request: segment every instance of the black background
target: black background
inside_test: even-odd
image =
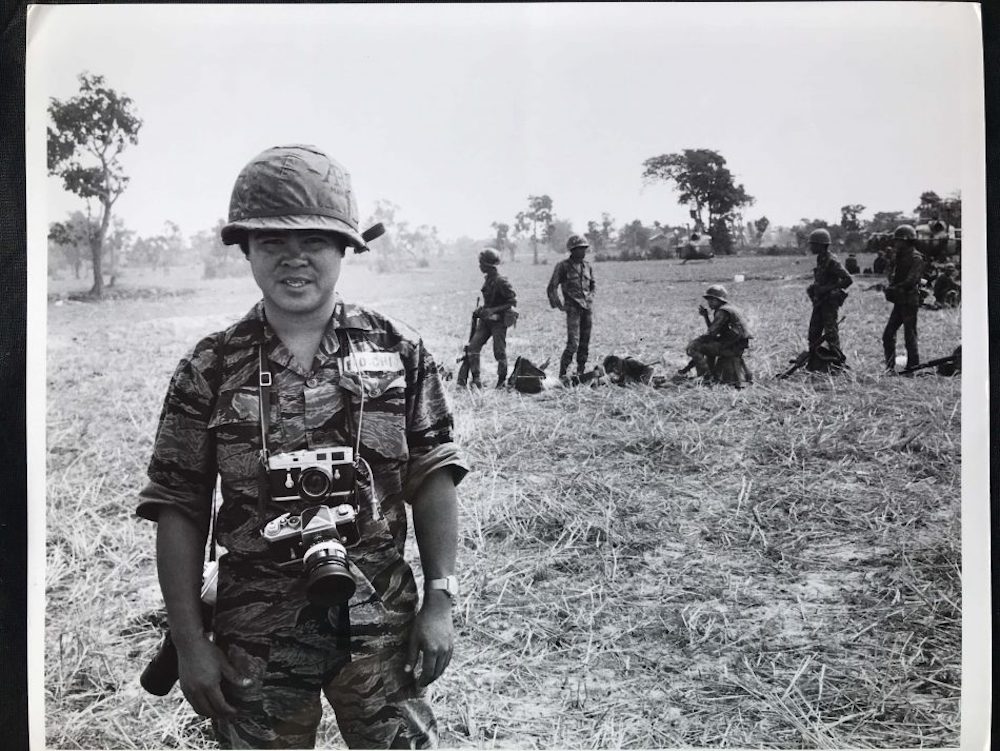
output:
[[[0,0],[0,746],[5,749],[28,749],[26,638],[27,576],[27,513],[25,453],[26,243],[24,121],[25,3]],[[1000,306],[996,305],[994,292],[1000,284],[1000,260],[993,248],[1000,239],[1000,68],[1000,2],[990,1],[982,5],[987,153],[987,244],[989,319],[990,333],[1000,331]],[[990,429],[1000,426],[1000,406],[994,385],[1000,365],[1000,344],[990,350]],[[1000,480],[1000,461],[991,447],[990,493],[995,500]],[[994,583],[1000,570],[1000,555],[992,551],[991,570]],[[991,502],[991,529],[996,529],[1000,518],[996,502]],[[994,598],[991,607],[994,637],[1000,608]],[[44,746],[44,739],[35,739],[35,748]],[[31,345],[44,348],[44,340]],[[993,719],[994,735],[999,724]]]

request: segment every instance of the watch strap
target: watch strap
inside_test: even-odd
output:
[[[425,582],[425,590],[442,590],[450,598],[454,599],[458,594],[458,580],[456,575],[451,575],[446,577],[427,580]]]

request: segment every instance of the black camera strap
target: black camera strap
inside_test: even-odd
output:
[[[270,497],[270,491],[268,477],[268,464],[269,452],[267,442],[267,437],[270,425],[271,388],[273,384],[271,372],[264,367],[263,345],[259,345],[258,350],[258,367],[259,411],[261,435],[261,446],[258,467],[258,514],[262,519],[266,511],[266,507]]]

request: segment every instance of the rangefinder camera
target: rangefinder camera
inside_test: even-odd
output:
[[[351,448],[337,446],[318,449],[279,453],[268,457],[268,477],[271,500],[279,502],[304,501],[336,504],[348,502],[354,490],[355,480],[353,452]]]
[[[311,603],[327,606],[343,603],[353,595],[356,585],[348,567],[347,548],[356,544],[360,536],[356,507],[349,503],[335,505],[319,505],[308,508],[300,514],[286,513],[268,522],[261,531],[272,552],[281,565],[293,564],[301,559],[307,597]]]

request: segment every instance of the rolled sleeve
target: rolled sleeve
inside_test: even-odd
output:
[[[412,374],[407,390],[406,437],[409,456],[404,485],[404,494],[408,499],[432,471],[451,465],[454,480],[457,485],[469,470],[452,438],[453,419],[435,361],[421,341],[415,347]]]
[[[450,468],[454,484],[457,486],[470,470],[465,462],[456,444],[449,442],[411,456],[406,470],[406,481],[403,491],[404,499],[411,500],[421,485],[430,474],[442,468]]]

